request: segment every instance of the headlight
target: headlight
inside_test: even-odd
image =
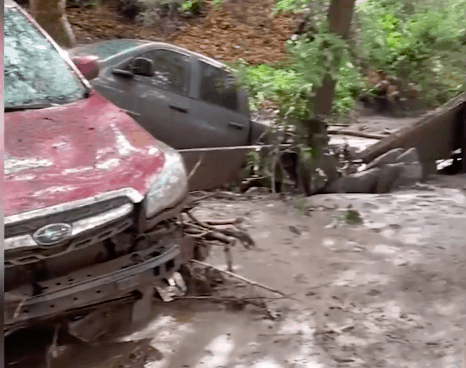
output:
[[[165,162],[163,168],[152,181],[149,188],[145,201],[145,207],[146,217],[151,217],[159,212],[176,205],[185,195],[188,189],[187,176],[182,157],[179,153],[174,150],[165,153]]]

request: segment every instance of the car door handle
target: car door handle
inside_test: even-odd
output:
[[[228,125],[236,129],[240,130],[244,128],[244,125],[239,123],[233,122],[229,122]]]
[[[184,113],[188,113],[188,108],[182,106],[171,104],[173,105],[169,105],[170,109],[171,109]]]

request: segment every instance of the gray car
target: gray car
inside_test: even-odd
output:
[[[250,120],[247,92],[235,85],[235,80],[226,70],[225,64],[186,49],[162,42],[151,42],[139,40],[113,40],[78,47],[70,51],[71,56],[95,55],[99,58],[100,71],[98,77],[91,81],[92,86],[103,96],[121,108],[126,110],[138,123],[155,137],[177,149],[246,146],[255,143],[264,130],[264,126]]]

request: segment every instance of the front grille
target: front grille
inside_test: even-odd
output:
[[[91,204],[65,211],[53,214],[43,217],[36,218],[18,223],[11,224],[5,226],[5,238],[7,238],[27,234],[32,234],[37,230],[44,226],[55,223],[71,223],[83,219],[98,215],[116,208],[131,202],[127,197],[119,197]]]
[[[101,242],[118,234],[129,228],[133,223],[132,218],[128,216],[112,222],[91,231],[83,234],[74,238],[62,245],[45,248],[36,248],[31,251],[19,252],[14,255],[7,258],[4,262],[4,266],[7,268],[15,266],[22,266],[40,261],[52,257],[57,257],[69,252]]]

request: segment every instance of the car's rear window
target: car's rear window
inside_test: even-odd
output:
[[[85,92],[85,87],[74,72],[68,65],[55,48],[44,36],[21,12],[14,8],[4,8],[4,100],[5,108],[26,105],[33,105],[43,103],[49,103],[62,104],[74,101],[83,97]]]

